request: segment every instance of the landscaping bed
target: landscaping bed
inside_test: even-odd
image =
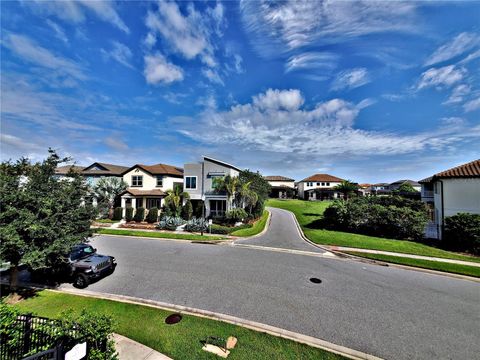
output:
[[[218,359],[217,356],[202,351],[202,340],[209,336],[215,336],[223,338],[234,336],[238,339],[238,343],[229,356],[229,359],[256,359],[260,360],[283,359],[344,359],[344,357],[313,347],[227,323],[189,315],[182,315],[182,320],[174,325],[165,325],[165,318],[173,312],[145,306],[60,293],[45,290],[38,293],[33,297],[20,302],[14,305],[23,312],[31,312],[38,315],[57,319],[63,311],[70,308],[79,314],[82,309],[92,310],[99,314],[106,314],[112,317],[114,321],[114,331],[136,341],[154,349],[176,360],[187,359]]]
[[[156,228],[156,224],[152,223],[143,222],[139,223],[135,222],[128,222],[119,226],[119,228],[136,229],[142,229],[155,230]]]
[[[127,236],[145,237],[152,238],[173,239],[177,240],[204,241],[213,241],[224,240],[227,238],[220,236],[200,235],[188,233],[179,233],[156,231],[147,231],[122,229],[98,228],[100,229],[95,229],[95,233],[99,234]]]

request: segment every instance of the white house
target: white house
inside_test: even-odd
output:
[[[326,200],[338,198],[341,196],[341,193],[333,189],[338,185],[344,180],[340,178],[327,174],[316,174],[302,180],[298,182],[298,198],[308,200]]]
[[[124,171],[122,175],[124,181],[128,184],[128,188],[121,194],[121,204],[125,214],[125,209],[131,207],[136,208],[143,207],[147,209],[154,207],[161,208],[163,205],[163,199],[166,195],[166,191],[174,189],[175,186],[183,187],[183,169],[175,166],[163,164],[147,165],[137,164]]]
[[[227,194],[216,190],[214,185],[215,179],[222,178],[228,175],[232,177],[238,177],[241,171],[240,169],[232,165],[219,160],[204,156],[202,161],[198,163],[184,165],[184,191],[188,193],[194,209],[201,205],[203,199],[205,206],[205,217],[223,217],[227,209]]]
[[[265,176],[264,179],[270,184],[272,189],[269,197],[276,198],[283,198],[292,197],[294,193],[295,187],[295,180],[287,177],[281,176]]]
[[[480,214],[480,159],[438,173],[428,178],[421,180],[421,199],[431,208],[431,221],[426,231],[426,236],[428,237],[441,239],[446,217],[462,212]]]
[[[388,189],[391,191],[397,190],[404,184],[411,185],[416,191],[420,192],[421,190],[421,184],[418,182],[412,180],[406,179],[404,180],[399,180],[390,184],[389,183]]]

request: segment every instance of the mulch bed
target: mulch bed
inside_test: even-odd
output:
[[[153,224],[145,222],[138,223],[134,222],[128,222],[130,223],[126,223],[119,226],[119,228],[139,229],[145,229],[152,230],[156,229],[156,225],[155,223]]]

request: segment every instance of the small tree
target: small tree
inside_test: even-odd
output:
[[[183,219],[188,221],[189,220],[192,218],[193,212],[193,208],[191,203],[190,200],[186,200],[186,201],[183,207],[182,208],[182,214],[181,214]]]
[[[123,208],[121,207],[116,207],[114,210],[113,218],[112,219],[117,221],[122,219],[123,215]]]
[[[131,222],[133,219],[134,212],[132,211],[135,210],[131,207],[127,208],[126,209],[126,214],[125,218],[126,222]]]
[[[398,189],[398,192],[402,193],[414,193],[418,192],[411,184],[407,183],[403,183]]]
[[[94,188],[94,192],[100,207],[104,207],[108,208],[108,215],[111,219],[113,214],[113,209],[116,199],[129,185],[121,179],[116,177],[106,177],[100,179],[96,184]]]
[[[165,212],[171,212],[170,216],[180,217],[181,212],[182,208],[181,203],[182,205],[182,199],[189,199],[189,195],[186,191],[185,193],[180,186],[175,186],[173,190],[167,190],[167,195],[164,200],[165,207],[170,209]]]
[[[133,221],[138,222],[142,222],[144,220],[145,216],[145,209],[143,207],[139,207],[138,209],[137,207],[135,214],[133,218]]]
[[[69,179],[58,179],[55,175],[55,170],[58,165],[69,160],[68,158],[59,158],[55,151],[50,149],[48,158],[42,162],[33,164],[27,159],[23,158],[14,163],[10,161],[2,162],[0,166],[0,236],[2,240],[0,246],[0,259],[10,262],[10,283],[12,291],[16,292],[19,263],[23,263],[33,269],[37,269],[53,267],[66,263],[68,255],[74,245],[85,242],[91,234],[90,225],[95,216],[95,209],[83,200],[89,195],[88,186],[80,175],[72,171],[67,175]]]
[[[148,212],[146,219],[147,222],[149,223],[153,223],[157,222],[158,218],[158,208],[156,207],[152,207]]]
[[[353,194],[354,193],[358,190],[358,185],[348,180],[345,180],[341,182],[341,183],[334,187],[334,189],[342,193],[345,200],[348,200],[349,195]]]

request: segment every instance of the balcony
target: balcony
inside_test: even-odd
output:
[[[423,192],[422,190],[422,194],[421,196],[425,198],[433,198],[434,196],[434,191],[430,190],[424,190]]]

